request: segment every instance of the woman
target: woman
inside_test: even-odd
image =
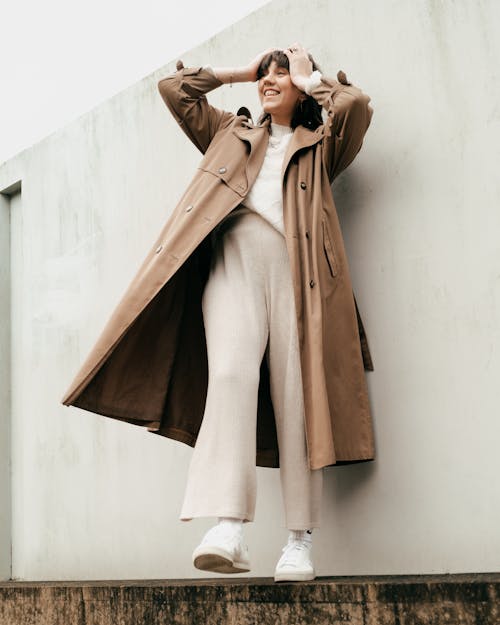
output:
[[[199,569],[227,573],[250,571],[248,551],[243,541],[242,525],[254,519],[256,490],[255,449],[249,442],[255,436],[260,363],[264,354],[269,365],[271,393],[275,414],[280,457],[280,474],[289,538],[275,569],[275,581],[314,579],[315,573],[310,554],[313,527],[319,527],[322,489],[322,469],[309,469],[303,414],[302,382],[293,287],[284,235],[281,177],[282,161],[295,127],[301,124],[314,130],[322,124],[321,107],[308,93],[322,81],[318,67],[303,47],[296,43],[287,49],[262,52],[246,68],[210,68],[222,82],[258,81],[258,92],[263,111],[258,124],[270,117],[270,135],[262,166],[246,197],[222,222],[213,233],[212,263],[202,302],[208,350],[209,380],[205,413],[191,461],[180,519],[189,520],[196,516],[216,516],[219,522],[207,532],[193,554],[194,565]]]
[[[280,458],[280,473],[289,539],[275,570],[275,580],[309,580],[315,577],[310,555],[312,528],[319,527],[322,487],[322,469],[311,470],[308,465],[303,415],[302,383],[293,288],[284,233],[280,172],[284,155],[294,129],[300,122],[316,127],[322,122],[321,108],[313,98],[306,106],[308,87],[319,83],[320,75],[316,65],[301,46],[296,44],[285,50],[263,51],[246,68],[210,68],[221,81],[258,81],[258,93],[263,109],[259,124],[271,117],[268,147],[258,175],[245,199],[222,222],[213,234],[212,263],[202,302],[209,361],[209,380],[205,413],[190,465],[187,486],[180,518],[187,521],[196,516],[216,516],[219,522],[207,532],[193,554],[194,565],[199,569],[227,573],[250,571],[247,547],[243,543],[242,524],[254,519],[256,491],[255,447],[248,442],[255,438],[260,365],[264,354],[269,365],[272,402],[275,412]]]
[[[204,155],[198,170],[62,402],[146,427],[152,431],[194,446],[180,519],[186,521],[199,516],[216,516],[219,522],[207,532],[192,555],[196,568],[224,573],[250,571],[248,551],[243,541],[242,525],[255,519],[256,465],[279,467],[289,539],[275,569],[275,581],[312,579],[316,576],[310,555],[312,528],[320,526],[322,468],[330,465],[374,460],[373,435],[363,368],[373,369],[362,323],[353,295],[343,243],[329,184],[358,153],[372,115],[368,97],[339,74],[339,82],[324,76],[306,50],[297,43],[284,50],[269,48],[241,68],[182,68],[158,82],[160,94],[183,131]],[[263,112],[255,127],[244,113],[236,115],[209,105],[204,94],[224,82],[257,81]],[[322,107],[328,116],[323,124]]]

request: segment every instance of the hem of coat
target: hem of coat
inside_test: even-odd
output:
[[[342,465],[353,464],[357,463],[374,461],[376,457],[372,456],[370,457],[362,458],[350,459],[338,460],[334,463],[330,465],[326,465],[329,466],[333,466]]]
[[[317,466],[310,466],[311,470],[318,470],[323,468],[339,466],[373,461],[375,460],[375,454],[371,451],[369,455],[363,456],[336,458],[333,462],[327,459],[321,460],[317,464]]]
[[[160,435],[194,447],[196,442],[196,436],[185,432],[174,427],[171,427],[160,429],[158,424],[155,426],[153,425],[147,428],[151,433]],[[273,450],[264,450],[257,453],[256,462],[256,466],[259,466],[273,468],[278,468],[279,466],[278,454]]]
[[[197,438],[197,436],[174,427],[161,428],[160,421],[134,419],[134,418],[123,415],[117,415],[106,409],[93,407],[83,402],[74,401],[71,405],[98,415],[146,428],[148,432],[166,437],[188,445],[194,448]],[[279,453],[274,450],[262,450],[257,453],[256,462],[256,466],[272,468],[279,468]],[[335,462],[329,463],[325,461],[320,468],[325,468],[331,466],[345,465],[372,461],[376,458],[372,452],[369,456],[352,458],[338,458]]]
[[[106,417],[147,428],[155,428],[159,422],[157,420],[149,419],[140,419],[132,415],[137,415],[137,411],[131,411],[125,414],[123,411],[118,414],[111,409],[101,405],[99,407],[92,403],[82,400],[80,397],[64,404],[65,406],[78,408],[97,415]]]

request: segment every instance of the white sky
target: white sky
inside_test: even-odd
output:
[[[87,0],[83,3],[64,0],[11,0],[2,6],[2,25],[0,33],[0,164],[8,159],[135,82],[266,4],[270,0],[247,0],[243,3],[227,0],[215,0],[182,2],[151,0]]]

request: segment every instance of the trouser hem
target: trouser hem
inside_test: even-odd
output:
[[[211,512],[193,513],[189,515],[183,513],[179,518],[180,521],[189,521],[194,518],[215,517],[213,518],[222,517],[227,517],[239,519],[243,521],[243,523],[254,522],[254,516],[243,513],[227,512],[216,512]]]

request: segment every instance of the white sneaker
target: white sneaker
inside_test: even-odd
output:
[[[237,573],[250,571],[250,566],[248,550],[248,546],[243,543],[243,537],[241,532],[218,524],[208,530],[200,543],[193,552],[192,557],[193,563],[195,567],[201,570],[223,573]]]
[[[313,580],[316,576],[310,553],[312,542],[312,535],[305,532],[295,532],[291,529],[287,544],[283,547],[281,556],[276,566],[274,578],[275,581],[300,581]],[[296,536],[303,535],[299,538]]]

